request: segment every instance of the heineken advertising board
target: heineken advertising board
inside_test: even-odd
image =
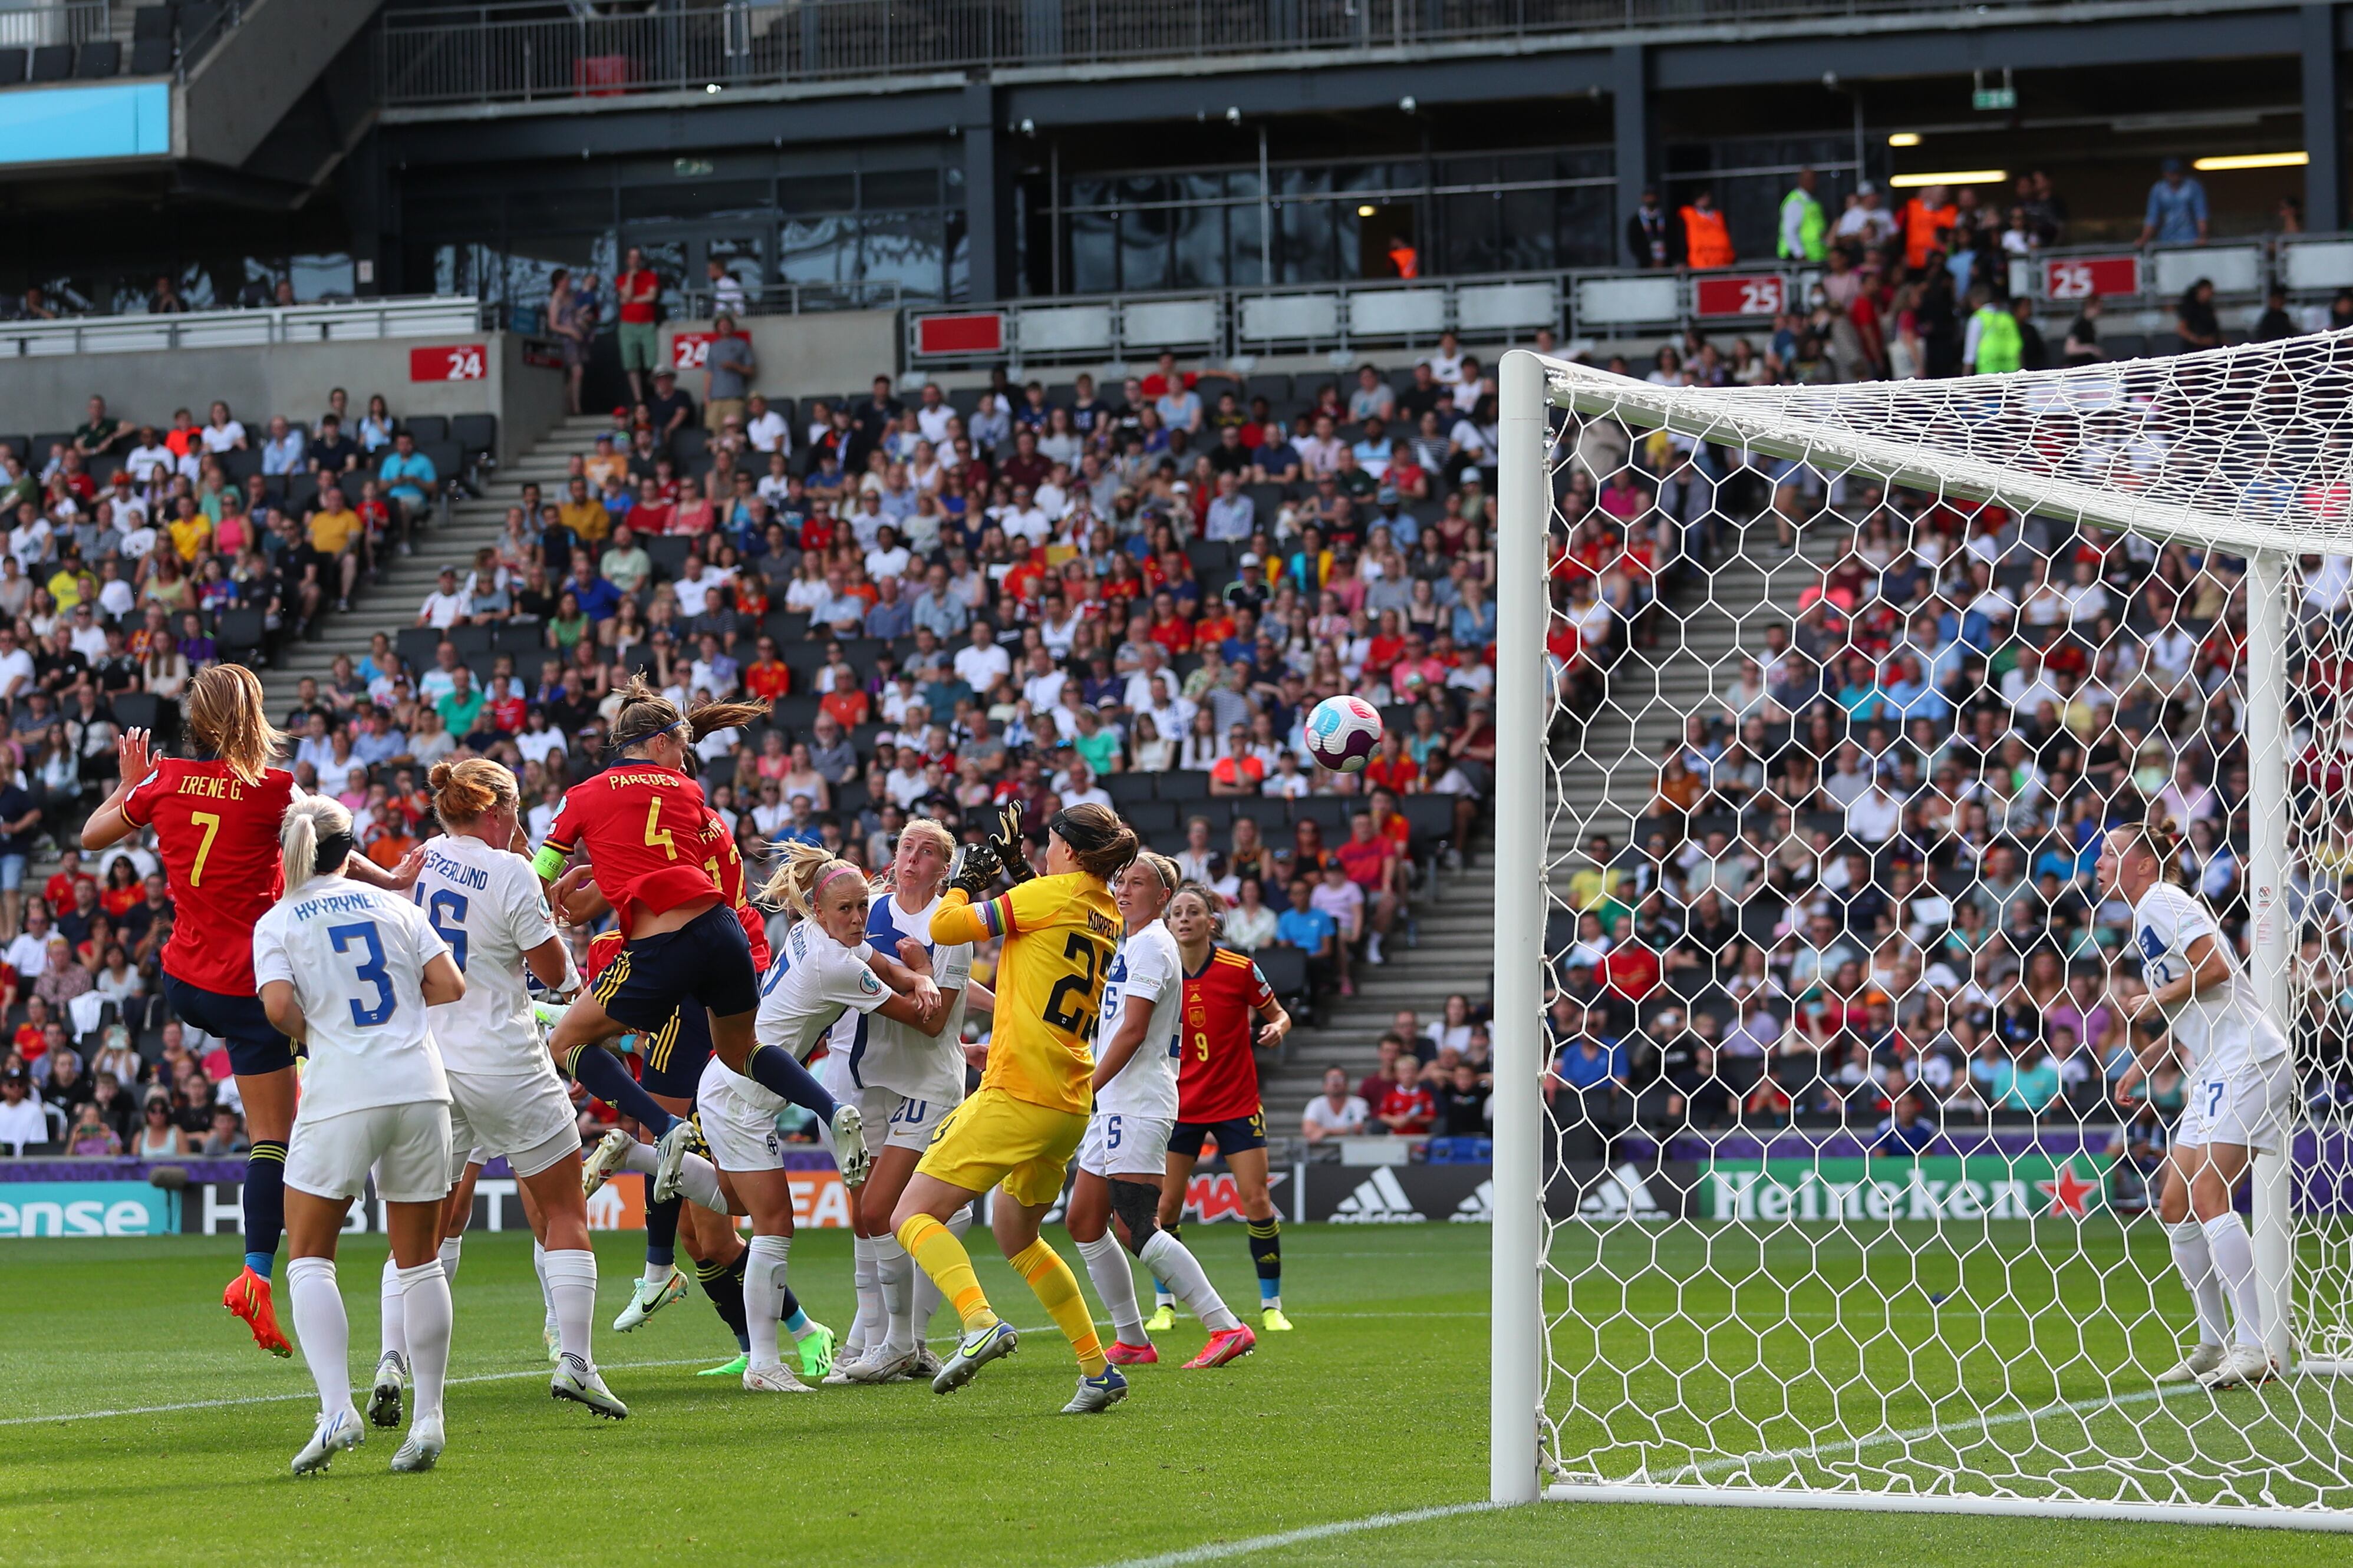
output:
[[[1854,1224],[1997,1219],[2080,1218],[2105,1205],[2110,1157],[2081,1153],[2057,1160],[2046,1155],[1989,1153],[1963,1157],[1715,1160],[1704,1166],[1692,1210],[1698,1218],[1773,1224],[1791,1221]]]

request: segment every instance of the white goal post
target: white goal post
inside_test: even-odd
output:
[[[2352,899],[2353,683],[2353,332],[2158,359],[1958,380],[1756,388],[1633,378],[1515,350],[1501,359],[1496,691],[1492,1497],[1898,1510],[2352,1529],[2353,1387],[2353,1210],[2298,1198],[2298,1164],[2345,1159],[2338,1110],[2306,1104],[2353,1031],[2340,908]],[[2268,1387],[2212,1393],[2153,1384],[2195,1321],[2153,1205],[2162,1119],[2116,1105],[2093,1038],[2140,1038],[2112,1003],[2140,973],[2063,858],[2098,827],[2096,801],[2062,822],[2059,784],[2084,796],[2095,771],[2208,825],[2181,855],[2242,943],[2254,996],[2296,1041],[2299,1138],[2254,1161],[2250,1217],[2264,1342],[2284,1375]],[[1737,931],[1746,971],[1681,979],[1651,932],[1692,933],[1704,920]],[[1588,1001],[1595,1086],[1537,1096]],[[1862,831],[1847,779],[1899,813],[1892,837]],[[1660,1201],[1579,1204],[1593,1167]],[[1908,1100],[1941,1141],[1887,1155]],[[1787,918],[1752,926],[1737,889],[1771,885]],[[2058,891],[2001,858],[2011,840],[2050,857]],[[1891,551],[1919,596],[1881,600]],[[1930,777],[1958,756],[1966,804]],[[1917,612],[1942,665],[1905,639]],[[1861,990],[1831,965],[1860,952]],[[1836,720],[1819,731],[1788,689]],[[1725,1066],[1760,1039],[1750,1079]],[[1755,717],[1783,761],[1760,763]]]

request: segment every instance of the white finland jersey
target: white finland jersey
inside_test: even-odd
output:
[[[970,982],[971,944],[934,945],[929,938],[930,922],[941,901],[937,897],[917,911],[907,911],[887,891],[872,895],[865,931],[869,950],[896,957],[900,939],[911,936],[923,944],[931,955],[933,977],[942,991],[960,994],[939,1034],[934,1037],[911,1026],[860,1011],[845,1012],[834,1026],[828,1049],[846,1058],[851,1084],[883,1088],[912,1099],[955,1104],[962,1100],[965,1068],[959,1043],[965,1010],[961,993]]]
[[[1116,1030],[1129,997],[1145,997],[1154,1003],[1145,1037],[1117,1075],[1095,1095],[1096,1110],[1175,1121],[1178,1109],[1178,1076],[1183,993],[1182,963],[1175,939],[1159,919],[1122,940],[1108,970],[1097,1032],[1099,1043]]]
[[[539,879],[527,860],[470,837],[444,837],[430,843],[413,898],[468,981],[463,998],[431,1009],[433,1031],[446,1068],[470,1075],[536,1077],[552,1068],[533,1018],[522,955],[557,935]]]
[[[2211,935],[2232,969],[2231,978],[2219,987],[2207,988],[2167,1015],[2176,1046],[2194,1073],[2228,1072],[2251,1064],[2269,1062],[2287,1053],[2287,1043],[2276,1022],[2266,1014],[2209,908],[2200,900],[2179,886],[2161,882],[2149,889],[2133,908],[2134,942],[2142,960],[2145,979],[2153,990],[2191,972],[2189,951],[2200,937]]]
[[[291,984],[307,1020],[309,1065],[303,1079],[302,1116],[322,1118],[385,1106],[449,1100],[449,1094],[421,989],[423,969],[446,946],[407,897],[335,876],[315,877],[272,906],[255,925],[253,952],[257,986],[280,980]]]
[[[777,943],[772,964],[761,983],[761,999],[755,1021],[755,1038],[761,1046],[780,1046],[806,1065],[826,1043],[829,1032],[848,1009],[866,1013],[879,1006],[892,994],[864,961],[872,950],[862,942],[856,950],[844,947],[827,935],[815,920],[802,920]],[[787,1103],[749,1078],[723,1068],[733,1089],[750,1104],[781,1112]]]

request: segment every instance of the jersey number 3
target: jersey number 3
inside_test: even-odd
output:
[[[354,939],[364,946],[366,958],[355,965],[355,978],[369,983],[377,993],[375,1005],[364,1008],[358,997],[350,998],[348,1003],[354,1025],[363,1028],[379,1026],[392,1016],[396,1000],[377,926],[372,921],[328,928],[328,934],[337,953],[346,952]]]
[[[1081,932],[1072,931],[1066,940],[1065,958],[1083,966],[1078,972],[1068,973],[1057,981],[1050,993],[1042,1015],[1044,1023],[1079,1037],[1084,1037],[1093,1026],[1090,1005],[1100,994],[1097,976],[1100,955],[1097,944]]]

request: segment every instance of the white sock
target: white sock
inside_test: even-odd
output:
[[[1228,1308],[1210,1282],[1200,1262],[1176,1237],[1156,1230],[1142,1250],[1141,1258],[1158,1279],[1166,1280],[1176,1298],[1212,1331],[1222,1331],[1240,1326],[1240,1319]]]
[[[1114,1237],[1107,1234],[1077,1244],[1091,1279],[1110,1316],[1119,1342],[1133,1346],[1147,1345],[1150,1342],[1143,1329],[1132,1270],[1127,1254]]]
[[[688,1201],[717,1213],[725,1214],[729,1211],[727,1202],[721,1191],[716,1168],[708,1159],[690,1153],[684,1156],[679,1177],[679,1194]]]
[[[870,1345],[882,1341],[882,1310],[878,1260],[872,1237],[858,1237],[853,1238],[853,1271],[856,1308],[852,1324],[842,1344],[843,1354],[861,1352]]]
[[[2195,1304],[2200,1345],[2219,1347],[2228,1342],[2230,1324],[2222,1286],[2212,1267],[2212,1259],[2203,1228],[2194,1217],[2165,1226],[2176,1267]]]
[[[445,1279],[453,1283],[459,1269],[463,1238],[461,1235],[446,1238],[440,1243],[438,1254],[438,1262],[444,1272]]]
[[[383,1353],[396,1353],[406,1359],[407,1349],[405,1327],[404,1294],[396,1263],[388,1254],[383,1268],[380,1284],[381,1350]]]
[[[328,1258],[305,1257],[290,1259],[288,1279],[292,1321],[298,1341],[320,1392],[322,1415],[353,1410],[348,1365],[349,1325],[337,1283],[335,1262]]]
[[[911,1331],[919,1343],[927,1338],[931,1322],[944,1299],[928,1273],[919,1268],[914,1271],[911,1314]],[[972,1207],[967,1204],[944,1222],[948,1230],[960,1240],[967,1234],[973,1220]]]
[[[558,1326],[553,1299],[549,1289],[545,1263],[546,1252],[543,1244],[535,1239],[533,1245],[533,1264],[543,1299],[545,1325],[552,1329]]]
[[[658,1152],[652,1144],[632,1141],[621,1163],[621,1170],[647,1175],[656,1174],[659,1168]]]
[[[777,1236],[755,1236],[750,1240],[744,1289],[748,1335],[751,1341],[750,1364],[756,1369],[779,1364],[778,1343],[782,1300],[786,1283],[791,1237]]]
[[[558,1324],[561,1351],[594,1366],[590,1349],[591,1321],[594,1313],[597,1272],[595,1254],[589,1249],[557,1249],[545,1253],[545,1268],[549,1292]]]
[[[876,1259],[879,1290],[884,1320],[884,1354],[894,1357],[907,1354],[914,1349],[914,1332],[912,1310],[914,1275],[918,1272],[913,1259],[893,1236],[871,1238]]]
[[[412,1427],[419,1423],[438,1424],[442,1414],[443,1388],[449,1351],[453,1314],[448,1279],[438,1258],[400,1271],[410,1352],[413,1394]]]
[[[2261,1305],[2255,1276],[2251,1240],[2242,1219],[2233,1211],[2205,1221],[2202,1226],[2214,1268],[2232,1302],[2235,1317],[2235,1339],[2240,1345],[2260,1347],[2263,1342]]]

